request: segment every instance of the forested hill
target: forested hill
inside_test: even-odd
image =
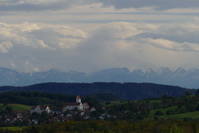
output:
[[[73,95],[77,95],[86,96],[90,94],[105,93],[113,94],[118,96],[123,99],[129,99],[133,100],[138,99],[151,98],[160,97],[164,95],[174,96],[178,96],[182,95],[186,92],[189,91],[195,94],[196,90],[193,90],[174,86],[162,85],[146,83],[110,83],[98,82],[96,83],[45,83],[22,87],[10,87],[3,86],[5,87],[0,87],[0,91],[2,92],[11,91],[37,91],[42,92],[59,93]]]

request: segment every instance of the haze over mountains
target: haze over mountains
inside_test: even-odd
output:
[[[173,71],[168,68],[161,68],[156,71],[152,69],[148,69],[147,71],[143,72],[142,70],[138,69],[135,70],[131,72],[131,71],[126,68],[114,68],[106,69],[90,73],[85,73],[74,71],[65,72],[63,71],[53,69],[48,71],[43,72],[23,73],[17,71],[12,69],[4,68],[0,68],[0,86],[22,86],[34,84],[38,83],[51,82],[77,82],[81,83],[86,82],[86,83],[97,82],[136,82],[141,83],[143,82],[161,84],[179,86],[189,88],[194,88],[198,89],[199,87],[199,69],[194,69],[186,70],[182,68],[178,68],[177,70]]]

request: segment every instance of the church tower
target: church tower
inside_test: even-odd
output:
[[[81,103],[81,97],[79,96],[76,97],[76,102],[79,103]]]

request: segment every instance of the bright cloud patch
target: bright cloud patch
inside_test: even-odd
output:
[[[11,48],[18,45],[24,46],[32,48],[42,48],[51,50],[55,50],[60,48],[63,49],[69,49],[74,47],[83,39],[87,38],[88,34],[82,31],[68,27],[64,26],[48,25],[49,24],[24,23],[20,25],[13,25],[3,24],[4,23],[0,24],[0,30],[1,28],[0,35],[1,47],[1,51],[5,53],[6,52]]]
[[[156,48],[161,48],[170,50],[183,51],[194,51],[199,52],[199,44],[190,43],[186,42],[181,43],[175,42],[169,40],[161,39],[155,39],[147,38],[149,39],[145,39],[145,42],[152,45],[153,46],[158,47]]]

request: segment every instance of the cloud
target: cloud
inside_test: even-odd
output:
[[[161,25],[155,24],[120,22],[103,24],[94,30],[87,33],[79,29],[72,28],[64,25],[56,25],[41,23],[32,23],[12,24],[0,23],[0,52],[1,56],[0,61],[4,65],[1,67],[13,67],[18,70],[23,71],[40,71],[53,68],[57,68],[65,70],[93,71],[105,68],[116,67],[127,67],[131,69],[140,68],[146,69],[152,67],[169,67],[173,68],[182,67],[188,68],[195,67],[199,67],[197,59],[199,56],[199,41],[197,36],[199,27],[197,23],[188,23],[172,25],[167,24]]]
[[[68,49],[73,48],[77,44],[83,39],[87,38],[88,34],[82,31],[69,27],[61,25],[53,25],[38,23],[28,23],[18,24],[8,25],[10,24],[1,23],[0,26],[1,31],[0,32],[0,41],[5,42],[1,45],[3,50],[3,47],[5,52],[5,47],[2,46],[6,45],[7,50],[12,47],[14,46],[12,45],[8,45],[8,39],[10,44],[26,46],[26,47],[37,48],[42,48],[52,50],[59,49],[57,48],[64,49]],[[7,44],[4,43],[6,42]]]
[[[93,68],[97,69],[101,68],[118,67],[127,67],[132,69],[135,68],[142,68],[146,69],[150,67],[160,67],[165,66],[178,68],[179,66],[188,67],[190,62],[194,62],[193,55],[199,56],[199,40],[197,40],[197,36],[192,36],[192,34],[198,31],[196,28],[197,24],[189,25],[190,24],[176,25],[166,25],[144,24],[132,23],[122,22],[117,23],[112,23],[106,24],[97,29],[92,35],[92,36],[85,41],[80,45],[79,50],[79,61],[86,66],[85,68],[92,70]],[[196,39],[193,44],[192,39],[187,39],[191,36]],[[83,63],[89,61],[86,65]],[[188,58],[188,60],[183,60]],[[174,38],[177,37],[177,39]]]
[[[0,53],[7,53],[9,49],[13,47],[13,44],[11,42],[7,41],[4,41],[0,43]]]
[[[181,43],[175,42],[169,40],[161,39],[155,39],[147,38],[142,40],[144,41],[148,44],[152,44],[150,45],[154,46],[158,48],[161,48],[170,50],[181,51],[186,51],[199,52],[199,44],[190,43],[186,42]]]
[[[187,24],[166,25],[144,24],[133,23],[123,22],[119,22],[115,23],[112,23],[106,24],[96,31],[95,30],[94,38],[102,36],[102,37],[105,42],[110,41],[115,41],[114,46],[118,42],[123,42],[130,44],[135,44],[138,46],[144,44],[149,45],[160,48],[178,51],[187,51],[185,52],[194,51],[192,52],[197,51],[199,50],[199,40],[198,36],[199,32],[199,26],[195,23],[190,24],[186,23]]]

